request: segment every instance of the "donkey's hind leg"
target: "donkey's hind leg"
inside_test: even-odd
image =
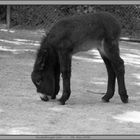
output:
[[[103,53],[102,55],[102,51],[101,53],[99,49],[99,51],[101,56],[105,64],[107,70],[108,78],[107,90],[106,94],[102,97],[102,101],[105,102],[109,102],[109,98],[110,100],[113,96],[115,91],[115,83],[116,77],[115,73],[111,64],[111,62]]]
[[[124,61],[121,59],[119,49],[119,43],[117,39],[116,40],[106,39],[104,42],[104,49],[106,54],[108,58],[111,62],[112,67],[116,75],[118,84],[118,91],[121,98],[122,102],[127,103],[128,101],[128,97],[125,85],[125,78],[124,76],[125,72]]]

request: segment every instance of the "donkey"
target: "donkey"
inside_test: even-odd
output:
[[[119,44],[119,40],[121,32],[121,28],[119,23],[113,15],[109,13],[105,12],[100,12],[98,13],[93,13],[81,15],[67,17],[62,19],[55,24],[51,29],[48,34],[43,37],[40,47],[38,51],[36,59],[31,76],[32,80],[41,96],[40,98],[45,101],[47,101],[49,95],[53,99],[55,99],[60,87],[59,82],[60,78],[60,74],[62,74],[63,87],[63,91],[62,96],[59,100],[60,104],[64,105],[69,98],[71,93],[70,81],[71,75],[71,67],[72,55],[80,51],[87,51],[94,48],[97,48],[107,68],[108,80],[107,90],[105,94],[102,98],[102,102],[108,102],[113,97],[115,90],[115,84],[116,78],[118,83],[118,92],[123,103],[128,103],[128,97],[126,88],[125,83],[125,76],[124,78],[125,73],[124,60],[120,57]]]

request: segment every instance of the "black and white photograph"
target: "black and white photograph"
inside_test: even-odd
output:
[[[85,139],[103,138],[111,136],[115,138],[131,138],[140,137],[140,3],[120,3],[116,1],[108,3],[93,1],[89,3],[85,1],[69,2],[41,2],[24,1],[24,3],[16,1],[7,3],[0,0],[0,137],[25,136],[34,136],[34,138],[56,138],[60,139],[75,138],[87,138]]]

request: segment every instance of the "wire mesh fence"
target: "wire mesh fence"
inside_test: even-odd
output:
[[[80,14],[91,13],[95,13],[101,11],[106,11],[111,13],[115,15],[118,20],[120,21],[122,29],[122,35],[125,36],[129,37],[140,38],[140,5],[11,5],[10,8],[10,26],[11,28],[16,27],[21,27],[44,28],[48,32],[53,25],[53,24],[63,17]],[[1,6],[2,10],[0,12],[1,17],[7,16],[4,11],[7,11],[3,9],[7,7]]]

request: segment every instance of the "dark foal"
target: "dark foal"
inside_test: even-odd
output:
[[[120,25],[114,16],[110,14],[105,12],[90,14],[68,17],[61,20],[55,24],[47,35],[43,39],[39,50],[37,56],[32,74],[32,80],[37,87],[37,91],[43,94],[42,100],[48,100],[47,95],[50,95],[54,100],[59,91],[59,81],[60,73],[62,74],[63,86],[63,93],[61,98],[59,99],[60,103],[64,105],[69,98],[71,93],[70,83],[71,71],[71,67],[72,55],[80,51],[86,51],[95,48],[97,48],[106,66],[108,75],[108,79],[107,92],[102,98],[103,102],[108,102],[113,97],[115,89],[115,83],[116,77],[118,84],[118,91],[121,98],[122,102],[127,103],[128,101],[128,97],[125,85],[125,81],[124,74],[125,73],[124,62],[120,57],[119,46],[119,41],[121,30]]]

